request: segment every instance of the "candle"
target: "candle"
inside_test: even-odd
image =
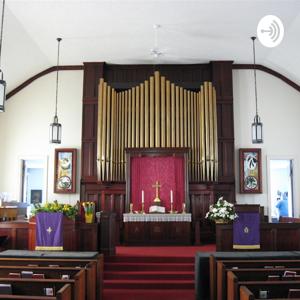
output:
[[[144,203],[144,190],[142,190],[142,203]]]
[[[173,203],[173,191],[171,189],[170,194],[170,199],[172,205]]]

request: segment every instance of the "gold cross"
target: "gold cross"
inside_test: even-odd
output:
[[[52,230],[50,226],[49,227],[46,231],[50,234],[51,234]]]
[[[159,181],[155,181],[157,182],[153,185],[151,186],[155,188],[156,188],[156,198],[160,197],[159,196],[159,189],[161,186],[159,183]]]

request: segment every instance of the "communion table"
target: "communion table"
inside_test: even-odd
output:
[[[126,213],[123,214],[124,230],[124,244],[131,245],[189,245],[191,242],[190,238],[191,224],[191,213],[177,214],[140,214]]]

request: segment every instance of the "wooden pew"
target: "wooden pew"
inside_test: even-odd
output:
[[[268,298],[287,298],[289,288],[298,288],[300,284],[300,281],[296,281],[294,280],[290,281],[286,281],[278,280],[279,281],[261,280],[262,281],[252,279],[246,280],[246,278],[241,279],[232,271],[228,271],[227,276],[227,299],[234,300],[240,300],[240,293],[239,295],[240,287],[243,285],[247,287],[251,286],[251,291],[254,295],[258,295],[260,289],[265,289],[270,291]]]
[[[243,285],[240,286],[240,300],[257,300],[262,298],[259,298],[259,290],[262,289],[266,289],[269,291],[269,295],[268,300],[284,300],[291,299],[293,298],[288,298],[289,292],[292,289],[297,289],[298,286],[299,288],[299,282],[293,282],[275,281],[257,282],[253,281],[255,282],[248,282]],[[294,298],[292,299],[297,299],[299,300],[299,298]]]
[[[57,290],[57,286],[58,284],[58,288],[67,283],[71,285],[72,295],[72,299],[75,300],[85,300],[85,280],[84,271],[80,270],[74,277],[73,279],[45,279],[23,278],[16,278],[0,277],[0,283],[7,283],[12,284],[18,282],[27,282],[28,286],[34,285],[45,284],[44,288],[45,287],[49,286],[50,287],[54,286],[56,291]]]
[[[255,298],[254,294],[245,286],[241,286],[240,289],[240,300],[257,300],[260,298]],[[268,300],[284,300],[284,299],[286,300],[287,298],[268,298]]]
[[[47,266],[52,265],[56,267],[53,268],[57,268],[56,266],[63,267],[78,267],[86,269],[86,292],[88,300],[94,300],[98,299],[102,299],[103,285],[103,255],[99,255],[96,260],[94,259],[91,260],[87,259],[60,259],[38,258],[14,258],[0,257],[0,265],[4,266],[4,265],[8,266],[13,264],[14,265],[26,266],[30,265],[34,266]]]
[[[54,296],[45,296],[44,291],[45,283],[37,281],[33,282],[29,282],[25,280],[19,281],[20,280],[12,281],[3,281],[1,278],[0,283],[9,283],[12,285],[12,289],[13,295],[1,294],[0,299],[17,299],[40,300],[72,300],[71,293],[71,285],[67,283],[62,282],[54,285],[57,291]]]
[[[217,300],[225,300],[227,293],[227,271],[229,270],[236,271],[232,268],[238,267],[238,270],[243,269],[250,269],[256,268],[254,269],[260,268],[265,271],[265,266],[272,266],[276,267],[280,266],[284,266],[285,269],[296,268],[300,268],[300,260],[226,260],[224,261],[220,259],[217,263]],[[277,267],[273,269],[278,269]]]

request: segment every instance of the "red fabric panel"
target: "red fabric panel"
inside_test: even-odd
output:
[[[184,196],[184,157],[175,157],[168,156],[164,157],[135,157],[131,158],[131,197],[130,202],[133,203],[133,210],[141,210],[142,189],[144,193],[145,212],[149,212],[149,208],[153,203],[155,196],[155,190],[152,186],[157,180],[161,186],[159,195],[161,200],[161,205],[166,207],[166,211],[170,211],[170,191],[173,190],[173,209],[182,212],[182,203],[185,201]]]

